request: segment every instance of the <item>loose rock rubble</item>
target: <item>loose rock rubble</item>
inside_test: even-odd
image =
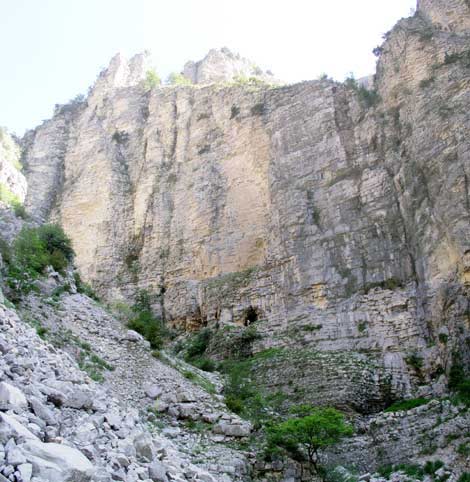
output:
[[[207,470],[190,462],[192,449],[186,445],[187,454],[182,451],[183,437],[175,436],[172,442],[168,436],[181,432],[176,421],[159,434],[144,425],[145,417],[141,417],[137,409],[112,397],[120,394],[123,385],[110,381],[103,386],[94,382],[78,368],[74,360],[68,354],[41,340],[35,331],[21,320],[15,311],[0,304],[0,411],[0,480],[16,482],[102,482],[121,481],[125,482],[144,481],[202,481],[206,482],[243,480],[244,465],[243,456],[233,457],[225,469],[219,464],[207,464]],[[82,295],[71,295],[66,312],[72,317],[74,306],[83,306],[76,314],[83,317],[86,310],[103,311]],[[234,436],[249,435],[249,428],[241,422],[237,425],[230,424],[230,415],[220,415],[219,427],[225,427],[221,432]],[[176,382],[173,386],[176,400],[168,407],[183,407],[190,398],[192,407],[202,410],[187,387],[187,392],[175,390]],[[141,345],[138,352],[152,360],[142,340],[124,346],[123,350]],[[164,394],[153,387],[148,398],[141,387],[139,393],[150,402]],[[138,378],[127,388],[131,392],[142,378]],[[174,370],[155,360],[156,367],[161,366],[169,372]],[[127,357],[122,361],[133,374]],[[102,312],[100,320],[111,319]],[[209,453],[204,460],[209,462],[211,457]],[[109,350],[116,349],[111,341]],[[115,340],[121,339],[117,330]],[[155,385],[161,382],[161,378],[155,380]],[[229,455],[226,448],[225,459]]]

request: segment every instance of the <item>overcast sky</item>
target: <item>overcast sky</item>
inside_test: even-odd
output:
[[[227,47],[254,61],[264,69],[271,69],[277,77],[292,82],[316,78],[323,72],[341,81],[350,71],[359,77],[375,72],[375,59],[371,52],[374,47],[382,42],[381,37],[399,18],[408,16],[416,0],[236,0],[0,0],[0,124],[19,134],[50,117],[55,103],[63,103],[85,91],[118,50],[129,56],[146,49],[151,50],[157,60],[159,72],[163,78],[172,71],[180,71],[186,60],[199,60],[212,48]]]

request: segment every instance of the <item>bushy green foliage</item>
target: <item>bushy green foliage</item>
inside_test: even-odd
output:
[[[408,365],[412,367],[417,371],[420,371],[423,366],[423,360],[421,356],[420,356],[416,353],[411,353],[405,360]]]
[[[374,106],[380,102],[380,97],[376,90],[372,89],[371,91],[364,86],[359,84],[351,73],[345,80],[344,84],[348,88],[354,90],[357,94],[360,101],[364,107],[369,108]]]
[[[161,80],[160,78],[154,69],[151,69],[146,72],[146,76],[144,82],[144,86],[146,90],[150,90],[157,86],[161,84]]]
[[[96,301],[99,301],[99,297],[93,289],[88,283],[83,282],[79,274],[76,270],[73,275],[78,293],[79,293],[83,294]]]
[[[20,161],[20,157],[21,151],[19,146],[8,132],[8,130],[0,126],[0,144],[2,145],[4,157],[5,160],[13,165],[13,167],[19,171],[21,171],[23,167]]]
[[[383,465],[377,469],[377,473],[382,477],[388,479],[392,473],[393,471],[393,466],[391,465]]]
[[[382,477],[388,479],[393,472],[402,472],[411,478],[416,479],[422,480],[425,475],[432,475],[438,470],[443,467],[444,467],[444,463],[440,460],[433,461],[427,461],[424,466],[417,464],[404,464],[388,465],[380,467],[376,472]]]
[[[3,242],[1,248],[5,254],[4,259],[7,265],[6,270],[7,283],[14,292],[14,298],[18,300],[22,294],[26,294],[33,289],[33,282],[43,274],[44,269],[48,266],[52,266],[56,271],[63,272],[74,255],[70,240],[59,225],[43,225],[36,228],[23,227],[10,249]]]
[[[26,219],[27,215],[24,207],[19,197],[12,192],[4,183],[0,183],[0,201],[6,204],[12,208],[16,216]]]
[[[444,344],[446,344],[448,340],[448,335],[444,333],[440,333],[438,337],[440,342]]]
[[[220,365],[220,369],[226,374],[226,383],[224,389],[225,403],[229,409],[243,417],[250,420],[254,424],[255,428],[259,428],[271,422],[274,414],[280,412],[282,405],[285,400],[285,395],[279,392],[270,394],[263,393],[251,378],[251,371],[255,358],[251,358],[243,361],[227,360]]]
[[[90,345],[84,342],[78,356],[78,362],[79,368],[87,373],[93,381],[100,382],[100,383],[104,381],[103,371],[106,370],[110,371],[114,370],[114,367],[98,356],[96,354],[92,353]]]
[[[376,90],[370,90],[365,87],[361,85],[358,89],[357,91],[360,101],[368,108],[375,106],[380,101],[380,97]]]
[[[216,370],[217,366],[216,362],[215,362],[209,358],[201,357],[191,361],[192,364],[203,371],[212,372]]]
[[[440,460],[437,460],[433,461],[427,461],[424,466],[422,471],[426,474],[431,475],[444,466],[444,462]]]
[[[412,409],[429,403],[429,400],[424,398],[414,398],[416,399],[411,399],[398,401],[389,406],[384,412],[391,412],[404,411]]]
[[[151,298],[150,293],[146,290],[140,290],[137,294],[135,303],[132,307],[134,317],[128,321],[127,326],[131,329],[139,333],[150,342],[151,348],[156,349],[162,348],[166,331],[162,321],[153,316],[151,305]]]
[[[461,353],[454,351],[452,355],[452,365],[449,374],[449,380],[448,385],[450,390],[455,393],[458,402],[460,402],[470,406],[470,378],[467,378],[462,361]]]
[[[209,328],[204,328],[197,333],[190,341],[185,351],[184,360],[205,371],[211,372],[216,369],[216,363],[209,358],[204,356],[209,346],[213,333]]]
[[[398,464],[393,467],[393,470],[397,472],[401,471],[402,472],[406,474],[407,476],[419,479],[422,479],[424,475],[424,471],[422,467],[420,465],[416,464]]]
[[[172,85],[192,85],[192,81],[183,75],[184,74],[174,72],[169,75],[167,80],[167,84]]]
[[[470,482],[470,472],[462,473],[458,480],[458,482]]]
[[[461,455],[468,457],[470,456],[470,442],[465,442],[458,445],[457,452]]]
[[[306,415],[292,418],[270,427],[268,431],[268,444],[285,450],[291,457],[300,462],[306,461],[318,475],[323,475],[320,452],[330,446],[337,444],[342,438],[353,434],[353,428],[346,423],[344,415],[336,409],[329,407],[325,408],[311,407],[302,406],[300,412]]]
[[[238,75],[233,77],[233,82],[238,85],[246,85],[261,86],[266,84],[267,83],[261,78],[254,76]]]
[[[192,339],[186,351],[185,357],[186,361],[191,361],[205,353],[209,345],[212,335],[211,329],[205,328],[198,332],[196,336]]]

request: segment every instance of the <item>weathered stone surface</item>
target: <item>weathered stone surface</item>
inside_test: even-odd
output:
[[[208,84],[222,82],[230,82],[242,79],[248,80],[253,79],[270,83],[279,83],[271,72],[264,72],[250,60],[243,58],[239,55],[232,52],[227,48],[210,50],[206,57],[200,61],[196,62],[191,61],[186,63],[183,70],[183,75],[187,78],[194,84]]]
[[[13,437],[16,439],[24,439],[28,440],[31,439],[36,440],[37,438],[33,433],[26,428],[12,416],[5,413],[0,413],[0,442],[5,443]]]
[[[21,447],[26,459],[33,465],[33,475],[42,478],[56,482],[86,482],[90,480],[93,472],[93,466],[89,460],[81,453],[76,449],[63,445],[52,443],[43,443],[39,441],[30,440]]]
[[[5,410],[11,409],[16,410],[20,410],[26,408],[28,402],[25,397],[21,390],[5,382],[0,382],[0,409]]]
[[[26,195],[27,185],[26,180],[19,168],[21,167],[19,163],[20,159],[20,148],[16,140],[2,128],[0,128],[0,184],[3,190],[7,189],[16,197],[18,201],[22,202]]]

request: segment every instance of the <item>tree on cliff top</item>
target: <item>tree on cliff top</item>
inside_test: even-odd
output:
[[[320,452],[327,447],[337,444],[344,437],[352,435],[353,431],[352,427],[345,422],[344,414],[333,408],[319,408],[307,406],[300,406],[296,411],[298,416],[273,426],[268,431],[268,443],[271,448],[281,448],[290,456],[301,464],[306,461],[316,474],[323,478],[325,474],[320,459]]]

